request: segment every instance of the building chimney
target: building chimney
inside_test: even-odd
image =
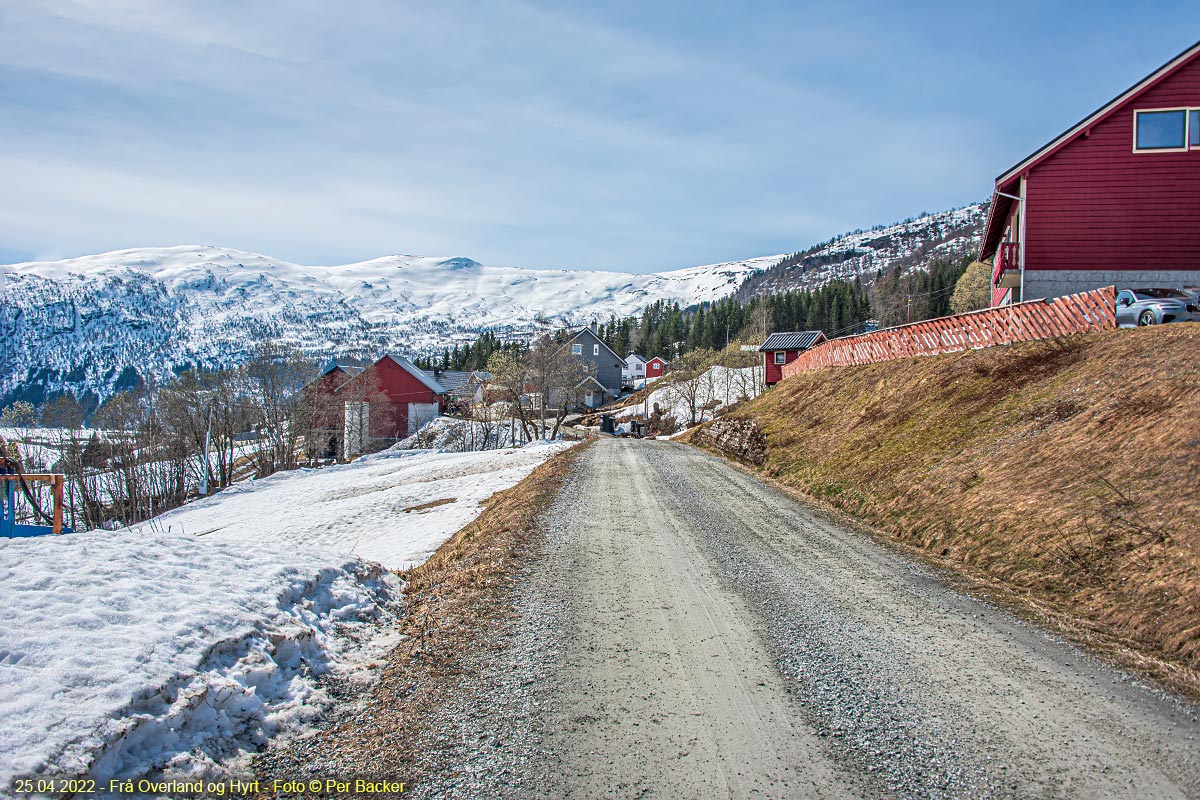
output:
[[[598,334],[598,324],[594,319],[590,324],[590,329],[593,334]]]

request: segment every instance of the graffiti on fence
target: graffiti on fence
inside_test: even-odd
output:
[[[784,379],[800,372],[826,367],[873,363],[906,357],[946,353],[1080,333],[1115,329],[1115,286],[1048,300],[1037,300],[919,322],[859,335],[830,340],[806,352],[782,369]]]

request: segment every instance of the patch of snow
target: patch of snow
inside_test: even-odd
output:
[[[502,449],[523,444],[520,424],[507,419],[490,422],[443,417],[437,417],[426,424],[417,432],[392,446],[388,452],[408,451],[418,449],[430,449],[442,452],[466,452]],[[553,421],[547,421],[548,432],[553,431]]]
[[[321,676],[363,680],[364,666],[395,642],[391,627],[379,628],[398,587],[381,567],[405,567],[423,562],[440,544],[479,513],[483,499],[516,483],[568,443],[545,443],[483,453],[385,452],[343,466],[283,473],[240,485],[130,529],[0,541],[0,593],[6,612],[0,620],[0,786],[23,774],[90,776],[100,780],[157,774],[210,775],[232,767],[272,736],[294,732],[316,719],[331,701]],[[416,506],[449,498],[454,501],[419,511]]]
[[[698,424],[713,419],[722,410],[738,402],[756,397],[764,390],[762,367],[751,367],[736,369],[714,365],[697,379],[694,396]],[[656,405],[668,416],[673,417],[682,428],[690,427],[693,393],[683,391],[678,383],[668,383],[647,394],[642,402],[613,411],[613,416],[619,420],[647,417],[653,413]]]

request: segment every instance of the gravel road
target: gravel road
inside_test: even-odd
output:
[[[436,773],[445,779],[417,788],[417,796],[672,797],[913,797],[1125,798],[1200,797],[1200,716],[1197,709],[1152,689],[990,604],[956,593],[928,570],[707,454],[674,443],[604,439],[582,456],[545,520],[545,543],[524,578],[515,621],[495,661],[468,682],[458,700],[438,712],[446,743]]]

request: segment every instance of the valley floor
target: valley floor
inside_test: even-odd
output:
[[[666,441],[601,440],[578,456],[540,527],[540,539],[511,596],[513,619],[469,661],[454,665],[456,687],[420,721],[433,745],[421,753],[423,778],[410,788],[416,797],[542,796],[565,797],[1193,797],[1200,793],[1200,719],[1194,706],[1150,687],[986,602],[960,594],[927,569],[704,452]]]

